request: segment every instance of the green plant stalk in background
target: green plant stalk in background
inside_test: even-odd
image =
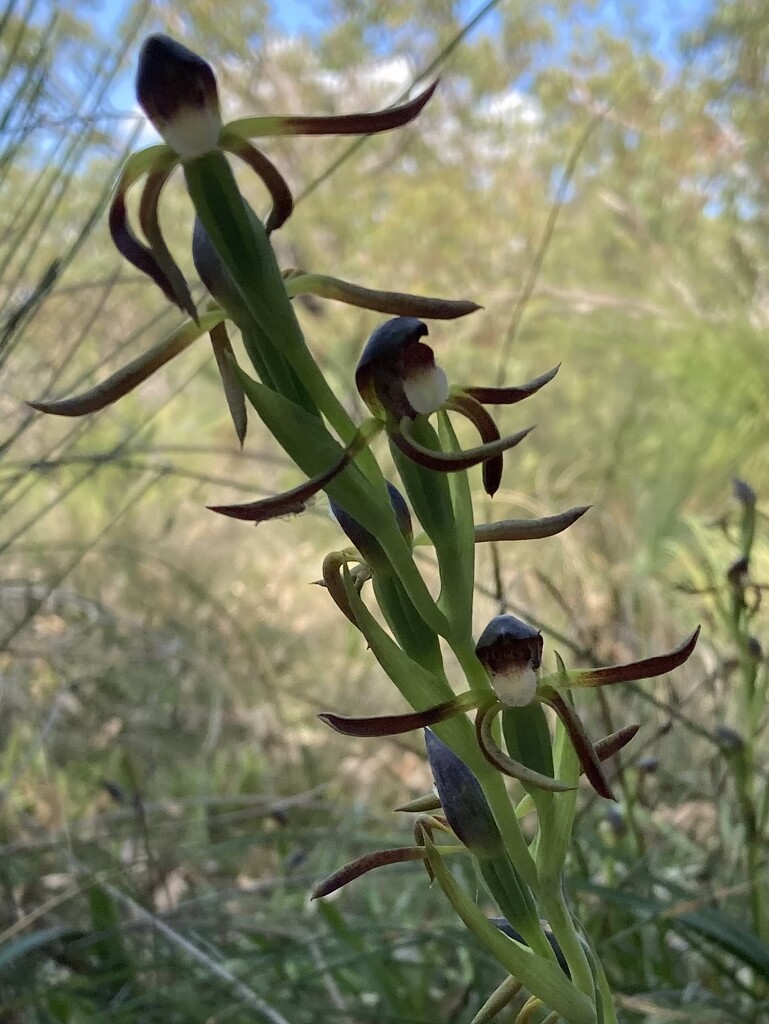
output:
[[[769,885],[764,864],[765,834],[767,823],[767,790],[761,795],[761,781],[756,769],[756,751],[769,682],[765,668],[759,673],[761,662],[761,648],[752,631],[752,623],[759,606],[760,592],[752,587],[750,580],[751,557],[756,535],[756,495],[750,486],[740,479],[733,484],[739,509],[738,557],[729,569],[724,582],[723,616],[727,634],[736,653],[740,680],[738,707],[739,723],[737,732],[723,724],[716,729],[734,785],[743,825],[745,850],[745,868],[749,885],[753,930],[760,939],[769,939]]]
[[[328,714],[320,717],[345,735],[384,736],[424,728],[441,813],[418,819],[416,848],[368,855],[320,883],[313,894],[320,898],[380,863],[421,859],[465,924],[516,981],[501,991],[506,996],[522,984],[532,995],[518,1018],[522,1023],[542,1007],[571,1024],[615,1024],[617,1017],[602,968],[571,912],[562,886],[572,838],[579,776],[582,772],[601,796],[612,797],[600,762],[617,753],[635,732],[627,729],[593,745],[573,706],[571,691],[663,675],[684,662],[694,648],[696,634],[674,651],[634,663],[591,671],[542,673],[542,635],[520,620],[500,615],[475,640],[473,620],[474,544],[484,539],[475,522],[467,471],[480,465],[489,496],[500,486],[504,453],[524,440],[528,430],[502,438],[486,406],[516,403],[536,393],[555,371],[519,387],[450,387],[428,344],[425,319],[448,319],[476,311],[475,303],[377,292],[321,274],[282,275],[268,236],[291,215],[292,197],[278,170],[248,141],[255,136],[290,134],[366,134],[398,128],[417,117],[435,87],[406,104],[372,114],[329,117],[247,118],[223,127],[214,72],[200,57],[165,36],[150,36],[141,50],[137,80],[138,100],[166,143],[128,158],[109,211],[112,236],[121,253],[191,318],[163,343],[84,397],[34,403],[41,411],[78,416],[116,401],[206,331],[210,332],[228,403],[241,444],[246,432],[246,399],[307,480],[286,494],[246,504],[216,507],[223,514],[253,523],[299,511],[322,489],[350,546],[326,558],[323,579],[329,593],[414,710],[404,715],[362,719]],[[356,384],[371,416],[358,425],[343,406],[311,352],[293,310],[291,295],[312,292],[393,315],[369,339],[356,370]],[[162,239],[157,209],[162,189],[175,165],[180,164],[196,218],[195,264],[212,300],[199,318],[183,276]],[[226,153],[244,161],[260,176],[273,198],[273,209],[263,224],[240,193]],[[506,921],[492,924],[450,871],[446,857],[460,850],[475,864],[485,900],[496,904]],[[434,598],[413,557],[412,510],[435,551],[441,590]],[[388,439],[405,498],[385,480],[371,446],[382,433]],[[141,239],[127,221],[126,190],[145,177],[140,207]],[[475,448],[461,449],[449,414],[469,419],[482,439]],[[464,674],[467,690],[455,695],[444,667],[440,638]],[[239,328],[255,377],[237,364],[225,324]],[[524,529],[500,523],[494,538],[549,535],[544,519]],[[519,820],[521,794],[537,817],[534,839],[527,841]],[[390,632],[379,623],[363,597],[367,582]],[[559,719],[552,737],[541,704],[551,706]],[[524,791],[513,799],[506,776]],[[499,994],[488,1003],[501,1010],[505,1000]]]

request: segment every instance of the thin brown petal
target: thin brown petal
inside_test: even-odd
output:
[[[694,650],[700,633],[699,625],[691,636],[675,649],[665,654],[622,665],[612,666],[579,672],[569,672],[567,686],[572,687],[596,687],[651,678],[668,673],[686,662]]]
[[[502,404],[507,405],[519,402],[529,397],[537,392],[555,377],[560,368],[560,364],[545,373],[523,385],[504,388],[500,388],[477,386],[464,387],[461,390],[483,404]]]
[[[308,501],[345,468],[349,461],[346,453],[327,470],[292,489],[274,496],[248,503],[206,507],[211,511],[239,520],[258,523],[285,516],[299,514],[306,510]]]
[[[495,422],[483,405],[467,394],[460,394],[456,393],[451,395],[445,404],[446,408],[460,413],[472,422],[478,431],[484,443],[491,443],[500,439],[500,434]],[[484,489],[491,498],[500,487],[503,471],[503,458],[501,455],[483,462],[482,475]]]
[[[297,135],[369,135],[402,127],[416,118],[433,94],[438,84],[438,79],[413,99],[403,104],[375,112],[330,116],[275,116],[240,119],[227,125],[227,129],[243,137]]]
[[[552,516],[528,520],[505,520],[493,523],[475,525],[475,543],[505,541],[514,541],[547,538],[558,534],[572,525],[589,510],[590,506],[580,506]]]
[[[407,293],[371,289],[330,276],[293,270],[284,272],[287,293],[291,297],[308,294],[341,302],[358,307],[396,316],[410,316],[428,319],[450,320],[471,314],[483,307],[466,300],[454,300],[414,295]]]
[[[172,256],[166,244],[160,227],[158,205],[161,192],[175,169],[176,162],[167,161],[167,166],[162,166],[148,174],[142,193],[139,209],[140,226],[149,244],[149,250],[166,277],[173,292],[173,301],[195,321],[197,317],[197,312],[185,278]]]
[[[273,205],[265,223],[265,228],[268,235],[283,225],[290,216],[293,209],[293,199],[289,186],[275,165],[258,149],[241,136],[225,128],[220,139],[221,147],[239,157],[256,173],[269,191]]]
[[[316,884],[311,893],[312,900],[328,896],[350,882],[370,871],[377,868],[393,864],[426,859],[426,852],[423,848],[407,847],[380,851],[368,854],[354,861],[347,864],[323,880]]]
[[[226,399],[237,437],[242,448],[245,440],[247,429],[247,409],[243,388],[235,368],[235,356],[230,342],[225,323],[221,323],[211,330],[210,336]]]
[[[374,435],[369,427],[358,430],[355,437],[335,463],[328,469],[294,488],[275,496],[243,504],[215,506],[208,506],[209,510],[236,519],[257,523],[291,514],[299,514],[305,510],[308,501],[336,477],[368,444]]]
[[[128,223],[125,196],[116,194],[110,207],[108,219],[110,234],[113,242],[120,253],[131,265],[154,281],[170,301],[177,305],[177,299],[171,282],[148,246],[140,242]]]
[[[547,696],[542,698],[544,702],[553,708],[565,727],[580,762],[583,772],[594,789],[601,796],[611,800],[615,799],[604,774],[596,751],[579,717],[570,705],[555,691],[551,691]]]
[[[348,736],[363,737],[380,737],[398,735],[428,727],[475,708],[490,699],[488,694],[475,691],[468,691],[447,701],[424,710],[397,715],[362,717],[358,718],[343,716],[331,713],[324,713],[317,715],[322,721],[336,731]]]
[[[499,748],[495,741],[491,730],[494,719],[504,708],[498,703],[488,708],[479,710],[476,719],[476,733],[479,745],[486,760],[503,774],[516,779],[524,784],[553,792],[563,792],[576,788],[567,784],[531,769],[511,758]]]
[[[182,289],[178,289],[178,280],[170,276],[152,249],[139,240],[128,222],[126,203],[126,196],[131,186],[143,176],[170,173],[178,161],[177,155],[167,146],[155,146],[132,155],[127,161],[121,173],[109,211],[108,221],[111,237],[118,251],[137,269],[151,278],[161,289],[168,299],[186,312],[190,312],[191,301],[185,284]],[[157,179],[150,190],[145,211],[145,217],[149,216],[149,208],[153,190],[159,191]],[[176,267],[176,278],[181,274]]]
[[[531,427],[488,444],[454,453],[441,452],[427,448],[412,439],[408,434],[410,422],[407,416],[401,420],[400,430],[390,434],[390,440],[411,460],[426,468],[444,472],[455,472],[468,469],[497,456],[519,444],[535,427]]]
[[[154,347],[87,392],[71,398],[59,400],[28,402],[32,408],[45,413],[70,417],[82,416],[102,409],[112,404],[138,386],[171,359],[180,353],[224,318],[222,311],[205,314],[198,323],[187,322]]]

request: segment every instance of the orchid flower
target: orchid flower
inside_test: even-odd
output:
[[[668,673],[686,662],[696,646],[699,628],[679,646],[664,654],[625,664],[588,670],[566,671],[558,655],[558,671],[541,679],[538,675],[542,663],[543,638],[538,631],[512,615],[502,615],[492,619],[477,641],[476,655],[487,671],[491,692],[467,691],[422,711],[399,715],[359,718],[323,713],[320,718],[339,733],[352,736],[391,736],[435,725],[470,711],[476,711],[476,735],[483,757],[499,771],[534,789],[560,792],[573,788],[553,777],[549,733],[531,747],[528,760],[537,760],[537,765],[526,764],[511,755],[518,746],[516,718],[543,704],[551,707],[562,721],[586,777],[597,793],[605,798],[614,799],[600,762],[615,754],[633,738],[638,726],[627,727],[604,741],[600,752],[590,739],[570,700],[569,690],[604,686],[650,678]],[[507,753],[499,747],[492,730],[493,721],[501,713],[503,717],[503,730],[508,748]],[[539,723],[526,719],[530,738],[536,731]]]
[[[292,135],[367,135],[400,128],[416,118],[435,91],[436,81],[409,102],[376,112],[333,116],[283,116],[247,117],[223,124],[215,75],[209,63],[182,44],[164,35],[151,35],[142,46],[136,80],[138,102],[164,142],[129,156],[117,181],[109,211],[109,226],[112,240],[124,259],[156,284],[166,297],[190,318],[151,349],[84,394],[67,398],[29,402],[38,411],[63,416],[80,416],[103,409],[126,395],[204,334],[209,333],[231,415],[241,446],[245,438],[247,419],[243,391],[234,368],[235,359],[225,322],[228,318],[245,333],[249,355],[266,383],[285,384],[289,375],[278,373],[276,382],[270,375],[279,361],[265,356],[253,342],[253,316],[248,315],[249,304],[238,292],[241,283],[233,279],[223,284],[228,267],[197,214],[193,250],[197,270],[215,302],[199,315],[188,284],[169,249],[160,224],[159,207],[161,196],[176,167],[183,167],[189,178],[211,155],[229,154],[245,162],[266,187],[273,205],[264,225],[265,238],[285,222],[293,210],[293,199],[287,183],[268,157],[248,141],[253,138]],[[376,311],[450,319],[479,310],[477,303],[368,288],[325,274],[288,269],[272,281],[290,299],[306,293]],[[221,162],[213,165],[209,159],[204,175],[209,185],[218,171],[220,215],[233,203],[234,179],[230,180]],[[127,200],[129,190],[143,180],[138,215],[142,238],[129,220]],[[235,205],[240,216],[261,223],[238,194]],[[204,197],[206,205],[217,190],[209,188]],[[193,199],[201,194],[188,183]]]
[[[520,443],[534,428],[528,428],[503,438],[484,405],[514,404],[534,394],[552,380],[558,371],[558,366],[522,386],[499,388],[476,386],[450,386],[445,372],[436,362],[433,349],[420,339],[429,334],[427,324],[414,316],[399,316],[384,323],[371,335],[356,368],[356,383],[361,396],[371,412],[385,423],[390,442],[408,458],[424,468],[445,472],[458,472],[483,463],[483,487],[491,497],[500,487],[502,472],[502,454]],[[479,432],[483,443],[474,449],[458,452],[438,451],[421,443],[416,428],[420,417],[428,417],[440,410],[454,411],[470,420]]]

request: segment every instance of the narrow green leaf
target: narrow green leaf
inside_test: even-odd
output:
[[[198,217],[219,256],[224,263],[244,302],[266,338],[288,361],[317,405],[345,443],[349,443],[356,431],[350,417],[308,350],[265,229],[258,219],[252,216],[240,192],[224,152],[214,152],[184,163],[185,180]]]
[[[397,641],[408,655],[429,671],[444,675],[443,661],[438,636],[416,611],[399,578],[390,572],[389,576],[375,573],[372,582],[378,605]]]
[[[448,476],[448,486],[453,512],[453,528],[449,536],[443,538],[441,563],[443,567],[441,601],[456,629],[466,628],[472,621],[475,586],[475,545],[472,491],[467,473],[455,473]],[[438,437],[444,449],[450,452],[458,452],[461,448],[448,414],[441,410],[438,415]]]

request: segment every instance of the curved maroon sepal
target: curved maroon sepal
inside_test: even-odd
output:
[[[275,118],[277,125],[272,134],[279,135],[369,135],[391,130],[404,126],[416,118],[433,95],[438,84],[438,79],[411,100],[402,104],[374,112],[326,116],[291,116]]]
[[[173,293],[172,300],[194,320],[197,320],[197,312],[187,283],[181,270],[173,258],[163,236],[159,220],[159,200],[163,189],[177,166],[176,161],[162,165],[148,174],[142,191],[139,208],[139,220],[141,228],[149,244],[149,251],[164,274]]]
[[[445,404],[446,408],[459,413],[471,421],[478,431],[484,443],[492,443],[498,441],[501,435],[494,420],[481,403],[469,395],[456,393],[451,395]],[[482,477],[485,491],[492,498],[501,484],[503,469],[503,457],[500,455],[483,462]]]
[[[493,736],[492,727],[494,720],[504,709],[503,704],[498,703],[479,711],[476,717],[476,734],[481,751],[488,762],[500,772],[519,781],[523,784],[552,792],[564,792],[577,788],[564,782],[538,772],[513,759],[499,748]]]
[[[554,709],[564,726],[581,765],[582,771],[598,795],[610,800],[615,799],[603,771],[597,752],[576,712],[560,695],[553,691],[541,699]]]
[[[368,872],[377,868],[393,864],[426,859],[426,852],[423,848],[405,847],[371,853],[347,864],[314,886],[311,895],[311,899],[318,899],[329,895]]]
[[[358,737],[381,737],[398,735],[434,725],[486,703],[491,699],[489,694],[468,691],[448,701],[424,710],[397,715],[362,717],[351,717],[328,713],[322,713],[317,716],[333,729],[344,735]]]
[[[220,138],[221,147],[244,161],[262,181],[270,194],[272,207],[265,223],[265,229],[268,235],[283,225],[291,215],[293,208],[293,196],[287,183],[278,169],[258,148],[240,136],[225,129]]]
[[[531,427],[493,442],[474,448],[452,453],[442,452],[424,447],[409,436],[410,419],[406,416],[400,421],[400,429],[389,434],[390,440],[410,459],[422,467],[442,472],[455,472],[466,470],[498,456],[522,442],[535,427]]]
[[[560,368],[560,363],[550,370],[523,385],[498,388],[493,387],[473,386],[463,387],[461,390],[477,401],[486,404],[501,404],[506,405],[518,403],[536,393],[556,376]]]
[[[161,290],[168,300],[196,319],[196,313],[185,282],[181,288],[179,283],[183,278],[179,269],[173,261],[169,253],[168,258],[174,269],[170,276],[150,247],[140,241],[129,224],[124,191],[119,190],[115,195],[109,209],[108,224],[112,241],[122,256],[133,266],[152,280]]]
[[[673,650],[664,654],[622,665],[612,666],[579,672],[569,673],[568,687],[597,687],[625,682],[644,680],[668,673],[686,662],[695,649],[700,631],[699,625],[689,638]]]
[[[207,507],[210,511],[247,522],[260,523],[287,515],[298,514],[305,511],[308,502],[344,468],[349,459],[346,454],[342,457],[327,470],[292,489],[275,496],[248,503]]]

